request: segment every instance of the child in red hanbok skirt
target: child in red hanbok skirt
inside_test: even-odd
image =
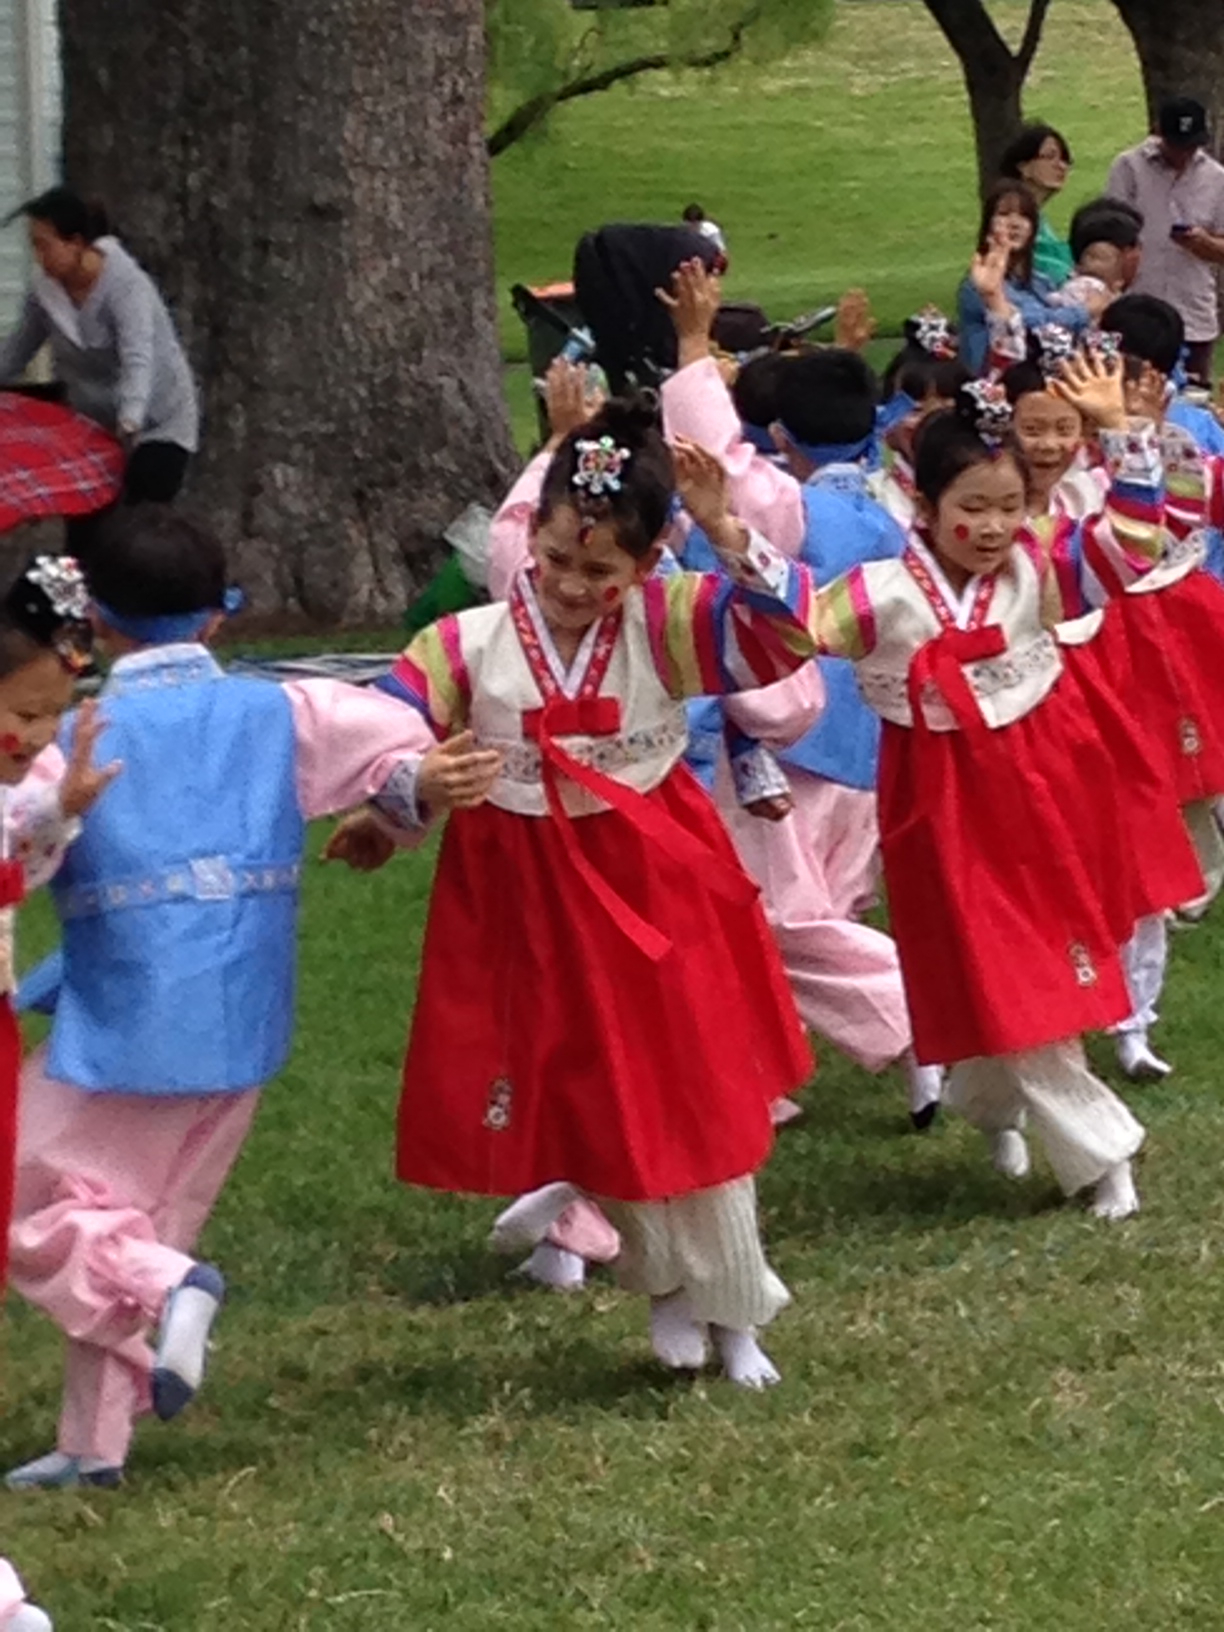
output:
[[[868,564],[818,596],[814,616],[820,647],[854,659],[865,696],[884,718],[880,797],[885,876],[920,1058],[952,1063],[947,1100],[991,1137],[996,1166],[1015,1176],[1028,1170],[1025,1123],[1037,1133],[1067,1194],[1092,1186],[1098,1216],[1122,1218],[1138,1208],[1130,1165],[1144,1132],[1122,1102],[1087,1069],[1079,1036],[1122,1020],[1130,1006],[1118,954],[1119,932],[1139,893],[1122,843],[1124,790],[1115,752],[1081,686],[1068,678],[1062,647],[1042,622],[1042,574],[1018,539],[1026,514],[1025,480],[1009,441],[1010,417],[1002,388],[978,383],[966,388],[956,410],[930,419],[917,441],[918,524],[900,561]]]
[[[72,561],[44,557],[36,559],[11,589],[0,611],[0,1299],[5,1286],[15,1158],[21,1041],[10,998],[15,982],[13,963],[13,917],[27,890],[51,875],[82,814],[110,781],[117,768],[94,770],[91,757],[100,727],[91,704],[84,705],[75,750],[64,775],[55,781],[44,774],[38,755],[53,742],[61,715],[72,703],[76,677],[88,662],[90,631],[83,580]],[[26,1601],[18,1576],[6,1559],[0,1558],[0,1624],[14,1632],[50,1632],[51,1622],[43,1611]]]
[[[438,861],[400,1110],[399,1175],[406,1181],[452,1191],[511,1196],[566,1180],[597,1202],[622,1238],[616,1270],[623,1287],[651,1295],[655,1353],[674,1367],[700,1366],[710,1338],[728,1376],[756,1388],[777,1379],[753,1334],[788,1301],[760,1246],[753,1177],[771,1149],[770,1103],[810,1075],[810,1057],[759,900],[708,797],[680,761],[688,740],[683,698],[757,687],[796,669],[813,648],[790,602],[800,575],[727,513],[722,466],[691,444],[674,452],[682,497],[741,581],[715,576],[652,577],[674,492],[673,457],[647,415],[613,402],[562,442],[545,479],[533,531],[532,564],[517,575],[508,601],[446,618],[415,640],[386,685],[420,712],[443,743],[421,759],[415,794],[422,811],[453,810]],[[330,850],[350,859],[360,818]]]

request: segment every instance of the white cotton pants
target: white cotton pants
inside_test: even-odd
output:
[[[1146,1035],[1158,1018],[1158,1007],[1165,981],[1168,959],[1169,937],[1167,921],[1163,913],[1140,920],[1131,939],[1122,950],[1122,961],[1133,1006],[1132,1015],[1113,1029],[1117,1035]]]
[[[716,1187],[661,1202],[634,1203],[599,1198],[599,1204],[621,1236],[622,1251],[613,1268],[622,1289],[659,1298],[684,1290],[696,1320],[738,1330],[765,1325],[790,1301],[789,1291],[766,1261],[759,1227],[754,1178],[747,1176]]]
[[[1017,1054],[959,1062],[950,1071],[943,1102],[989,1136],[1027,1125],[1041,1145],[1065,1194],[1072,1195],[1095,1183],[1109,1170],[1134,1156],[1144,1140],[1144,1128],[1112,1090],[1089,1070],[1080,1039],[1072,1039]]]
[[[1224,818],[1224,800],[1215,802],[1203,800],[1183,806],[1183,815],[1198,857],[1206,885],[1204,895],[1194,902],[1185,904],[1186,909],[1201,913],[1214,901],[1224,887],[1224,834],[1220,831]]]

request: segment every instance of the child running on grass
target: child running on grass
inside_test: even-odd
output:
[[[686,444],[671,455],[646,409],[615,401],[563,440],[543,481],[529,567],[518,574],[508,602],[445,619],[411,645],[387,683],[443,741],[420,761],[423,777],[450,743],[470,761],[441,793],[421,800],[434,814],[452,808],[435,879],[400,1114],[399,1176],[447,1191],[513,1196],[564,1179],[597,1200],[623,1240],[616,1269],[623,1287],[650,1295],[654,1352],[676,1369],[703,1365],[710,1339],[729,1378],[751,1388],[778,1381],[754,1335],[789,1299],[763,1255],[753,1179],[771,1147],[770,1102],[807,1080],[811,1063],[777,954],[751,884],[708,797],[680,762],[688,740],[683,698],[762,686],[799,666],[811,645],[765,580],[790,582],[787,565],[727,513],[723,470],[709,454]],[[744,581],[689,575],[652,577],[677,484],[690,512]],[[372,818],[342,830],[331,851],[359,860]]]
[[[118,766],[94,769],[93,750],[100,727],[94,704],[83,705],[71,761],[42,753],[53,741],[62,712],[71,705],[76,678],[87,663],[91,636],[84,583],[74,561],[45,557],[36,559],[13,586],[0,613],[0,1298],[6,1279],[8,1223],[12,1196],[21,1041],[12,1009],[14,911],[29,888],[48,879],[78,827],[78,819],[117,774]],[[28,1602],[13,1565],[0,1557],[0,1626],[7,1632],[50,1632],[52,1623],[43,1610]]]
[[[226,676],[206,648],[225,617],[226,559],[216,536],[166,508],[141,505],[111,516],[90,558],[89,587],[102,642],[114,659],[103,693],[105,752],[122,760],[124,772],[91,811],[53,889],[64,932],[62,978],[49,1045],[32,1055],[23,1073],[12,1262],[13,1286],[60,1325],[67,1342],[65,1396],[55,1451],[9,1473],[9,1487],[118,1484],[137,1418],[152,1409],[165,1420],[177,1416],[201,1384],[209,1329],[225,1292],[219,1270],[192,1258],[195,1241],[246,1138],[262,1084],[282,1068],[292,1040],[299,871],[306,819],[352,807],[395,781],[406,739],[404,709],[386,698],[327,680],[278,685]],[[94,731],[87,713],[66,733],[65,748],[78,768]],[[156,1353],[146,1334],[160,1322]]]

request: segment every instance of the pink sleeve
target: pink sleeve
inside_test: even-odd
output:
[[[312,818],[353,809],[380,792],[391,777],[404,770],[413,778],[421,756],[436,744],[434,735],[418,710],[384,693],[330,680],[318,679],[287,683],[285,687],[293,712],[297,749],[297,786],[299,802],[305,817]]]
[[[551,455],[542,451],[529,462],[495,515],[491,526],[488,575],[490,596],[495,600],[506,600],[515,575],[528,560],[531,521],[537,509],[545,475],[551,461]]]
[[[713,359],[704,359],[676,372],[663,385],[662,396],[666,434],[683,436],[717,454],[731,477],[731,507],[741,520],[764,535],[779,552],[793,557],[799,554],[804,541],[806,522],[800,486],[793,476],[770,463],[744,439],[732,399]]]
[[[22,782],[13,788],[8,798],[5,815],[9,855],[23,864],[28,891],[47,883],[58,870],[66,850],[81,831],[79,819],[65,817],[59,804],[59,789],[66,771],[66,761],[58,745],[52,744],[37,756]]]
[[[789,676],[767,687],[727,696],[724,700],[724,709],[729,720],[745,735],[774,750],[795,744],[815,724],[825,705],[825,688],[818,666],[811,661]]]

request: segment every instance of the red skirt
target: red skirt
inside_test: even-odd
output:
[[[1123,594],[1110,604],[1102,634],[1103,658],[1119,694],[1128,700],[1165,756],[1182,804],[1224,796],[1224,588],[1205,570],[1197,570],[1165,588],[1151,592]]]
[[[6,1285],[17,1145],[19,1086],[22,1051],[20,1032],[9,997],[0,995],[0,1296]]]
[[[1105,908],[1101,885],[1119,865],[1121,789],[1113,760],[1079,692],[1063,675],[1043,703],[1019,721],[998,730],[931,732],[884,723],[881,754],[880,811],[882,852],[891,913],[920,1061],[934,1063],[1019,1052],[1117,1023],[1132,1009],[1119,959],[1115,914]]]
[[[399,1116],[398,1173],[407,1182],[450,1191],[506,1196],[564,1178],[593,1193],[627,1201],[658,1200],[714,1186],[757,1170],[771,1149],[770,1102],[810,1077],[811,1057],[772,937],[749,885],[738,905],[706,887],[701,876],[661,855],[630,819],[615,810],[576,819],[571,828],[588,862],[627,904],[671,941],[671,950],[655,962],[616,927],[567,854],[555,819],[518,816],[488,804],[450,817],[436,872]],[[745,877],[710,799],[685,770],[677,769],[648,798],[741,878]]]
[[[1116,653],[1103,625],[1100,634],[1090,641],[1061,649],[1066,669],[1062,685],[1076,687],[1115,766],[1118,793],[1116,850],[1097,852],[1108,873],[1099,880],[1100,895],[1120,944],[1128,941],[1138,920],[1176,907],[1201,895],[1205,888],[1201,867],[1183,817],[1175,773],[1145,713],[1132,710],[1123,699],[1134,686],[1119,690]]]

